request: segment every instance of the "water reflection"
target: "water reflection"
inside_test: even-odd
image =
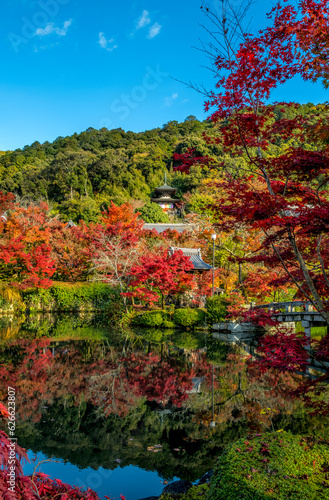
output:
[[[21,446],[46,455],[66,460],[79,467],[112,470],[129,466],[136,466],[157,473],[168,480],[176,476],[188,480],[195,481],[214,466],[218,456],[227,444],[249,433],[282,428],[302,433],[310,429],[321,434],[328,426],[326,420],[308,416],[301,403],[287,398],[283,389],[297,383],[295,375],[261,375],[249,366],[247,354],[236,346],[230,346],[202,333],[122,328],[109,329],[83,318],[61,317],[36,317],[3,326],[0,349],[0,399],[5,399],[8,385],[16,388],[17,400],[17,436]],[[212,406],[212,371],[214,375]],[[210,424],[213,419],[216,425],[213,429]]]

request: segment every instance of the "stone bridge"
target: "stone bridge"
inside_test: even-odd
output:
[[[273,302],[268,304],[251,307],[249,309],[257,310],[261,309],[269,312],[273,312],[273,318],[277,319],[280,322],[288,323],[290,327],[295,328],[295,323],[300,321],[307,336],[311,337],[311,328],[315,326],[323,326],[328,327],[327,323],[318,311],[314,309],[311,303],[306,301],[292,301],[290,302]],[[225,336],[229,336],[228,340],[234,341],[234,336],[238,340],[254,338],[257,334],[265,333],[266,329],[250,323],[226,322],[222,322],[213,325],[213,330],[219,334]]]
[[[323,326],[328,327],[326,322],[319,312],[315,310],[311,303],[307,301],[293,301],[291,302],[284,302],[272,303],[265,305],[256,306],[252,309],[263,309],[269,311],[273,311],[273,315],[279,322],[292,323],[301,322],[305,332],[310,338],[311,334],[311,327],[318,326]]]
[[[269,312],[273,312],[273,318],[285,323],[295,331],[295,322],[301,322],[303,328],[307,336],[311,337],[311,328],[317,326],[323,326],[327,328],[328,333],[328,326],[326,322],[319,312],[315,310],[311,303],[307,301],[293,301],[291,302],[277,302],[251,307],[249,309],[261,309]],[[242,344],[242,347],[252,355],[257,347],[257,337],[265,333],[270,330],[252,323],[226,322],[218,323],[213,325],[213,337],[226,342]]]

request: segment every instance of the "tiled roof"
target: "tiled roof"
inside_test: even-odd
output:
[[[189,256],[195,270],[208,270],[212,269],[212,266],[206,263],[202,260],[201,253],[200,249],[183,248],[177,247],[170,247],[170,251],[173,252],[178,251],[176,250],[181,250],[185,256]]]
[[[154,189],[157,190],[164,190],[177,191],[177,188],[172,187],[166,184],[163,185],[156,188]]]
[[[163,197],[155,198],[151,198],[151,201],[157,203],[176,203],[180,201],[178,198],[172,198],[169,196],[161,196]]]
[[[152,230],[156,230],[159,234],[163,232],[168,229],[177,231],[180,233],[188,229],[188,225],[182,223],[180,224],[173,224],[167,223],[169,224],[163,223],[145,223],[143,227],[145,229]]]

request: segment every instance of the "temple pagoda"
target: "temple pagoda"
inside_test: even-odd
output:
[[[170,186],[166,183],[166,174],[165,177],[165,181],[164,185],[156,188],[153,195],[152,201],[158,204],[165,212],[170,211],[174,209],[174,205],[180,201],[179,199],[174,197],[177,190],[178,189]]]

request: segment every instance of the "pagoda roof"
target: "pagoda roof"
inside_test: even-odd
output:
[[[171,202],[174,203],[181,201],[177,198],[172,198],[168,196],[169,197],[165,197],[151,198],[151,201],[158,203],[160,202],[169,203]]]
[[[200,249],[183,248],[179,247],[170,247],[170,252],[173,253],[178,250],[182,251],[184,255],[190,257],[191,262],[192,262],[194,269],[195,270],[203,271],[212,269],[213,267],[202,260],[201,251]]]
[[[165,183],[165,184],[156,188],[155,187],[155,191],[161,190],[166,191],[170,190],[173,191],[177,191],[177,188],[173,187],[170,186]]]

